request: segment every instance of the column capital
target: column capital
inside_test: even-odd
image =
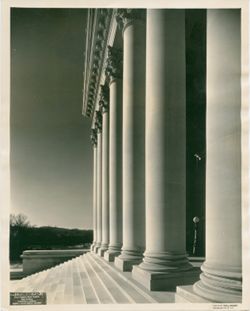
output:
[[[97,128],[92,128],[91,130],[90,139],[92,144],[94,148],[97,146]]]
[[[108,79],[109,83],[110,83],[115,79],[117,78],[120,79],[122,78],[123,68],[122,63],[123,65],[123,51],[120,49],[114,47],[108,46],[108,53],[106,69],[106,75]]]
[[[97,110],[95,114],[95,126],[97,130],[97,133],[101,133],[102,131],[102,112],[98,110]]]
[[[125,28],[136,20],[139,20],[144,22],[146,18],[145,9],[133,9],[130,8],[126,9],[118,9],[116,15],[116,20],[118,24],[119,27],[123,28],[123,32],[125,29]]]
[[[109,86],[108,88],[107,84],[103,84],[105,85],[101,85],[100,98],[99,104],[100,110],[103,114],[107,112],[108,112],[109,104]]]

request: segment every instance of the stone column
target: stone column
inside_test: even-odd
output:
[[[96,118],[95,123],[96,121],[97,135],[97,214],[96,212],[97,222],[96,220],[97,225],[96,236],[97,240],[94,248],[94,252],[97,253],[99,248],[101,247],[102,237],[102,115],[101,111],[96,111]]]
[[[134,266],[132,273],[134,278],[150,290],[162,290],[175,289],[177,284],[187,284],[197,279],[199,273],[195,274],[187,258],[186,249],[186,128],[186,94],[185,87],[186,83],[185,60],[185,10],[157,10],[153,9],[147,11],[146,94],[146,248],[143,261],[139,266]]]
[[[112,47],[108,47],[108,56],[106,72],[109,80],[110,96],[110,130],[109,134],[110,140],[109,176],[110,186],[110,216],[109,220],[110,224],[109,229],[110,241],[108,251],[105,252],[104,257],[107,261],[114,261],[114,258],[120,254],[122,245],[122,51]]]
[[[102,235],[101,246],[97,253],[101,256],[104,256],[104,252],[108,249],[109,241],[109,111],[108,113],[109,107],[109,89],[107,85],[101,85],[100,101],[99,103],[100,107],[100,111],[102,112],[102,167]]]
[[[202,267],[201,281],[194,285],[194,292],[204,298],[218,302],[241,302],[242,275],[241,270],[242,265],[241,230],[241,114],[241,92],[240,77],[241,71],[240,10],[208,10],[207,15],[207,152],[206,195],[206,260]]]
[[[201,268],[203,272],[200,276],[200,281],[194,284],[193,288],[177,288],[176,302],[182,302],[184,297],[185,301],[234,303],[241,302],[242,284],[241,209],[241,77],[241,49],[240,10],[213,10],[207,10],[207,103],[206,136],[207,151],[206,156],[206,259]]]
[[[97,211],[97,132],[96,128],[93,128],[91,131],[91,142],[93,146],[93,242],[91,246],[91,251],[94,251],[94,249],[97,239],[97,219],[96,215]]]
[[[124,271],[132,269],[132,265],[140,263],[142,259],[142,255],[145,248],[145,149],[145,41],[146,37],[145,26],[145,10],[118,9],[118,19],[123,25],[123,30],[124,54],[123,59],[124,63],[123,72],[123,169],[123,243],[122,254],[115,258],[115,265],[120,269]]]

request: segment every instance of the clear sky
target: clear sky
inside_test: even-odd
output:
[[[72,228],[92,228],[92,147],[89,140],[91,121],[81,115],[82,105],[83,71],[85,39],[86,10],[82,9],[12,9],[11,20],[11,203],[11,213],[23,213],[28,216],[31,224],[39,226],[48,225]]]

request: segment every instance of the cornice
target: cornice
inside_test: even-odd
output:
[[[84,70],[83,97],[83,115],[89,117],[93,115],[98,95],[99,87],[105,56],[107,42],[112,15],[114,10],[112,9],[88,9],[88,16],[86,36],[85,61]]]

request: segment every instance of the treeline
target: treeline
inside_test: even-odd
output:
[[[40,227],[31,226],[27,220],[23,221],[16,221],[17,217],[12,215],[10,223],[10,260],[19,260],[21,255],[24,250],[40,249],[59,249],[82,248],[88,248],[93,239],[93,230],[68,229],[48,226]],[[25,216],[23,218],[27,219]]]

